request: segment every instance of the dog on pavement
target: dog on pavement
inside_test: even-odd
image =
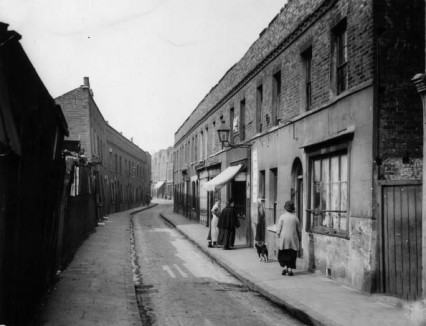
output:
[[[269,261],[268,255],[268,251],[267,244],[264,242],[260,241],[255,244],[255,246],[260,260],[262,263],[262,261],[266,263]]]

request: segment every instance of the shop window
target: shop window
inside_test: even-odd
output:
[[[348,168],[349,164],[348,155],[348,147],[338,150],[319,155],[310,155],[310,209],[307,210],[310,214],[310,230],[313,232],[337,236],[347,237],[349,221],[348,216],[348,195],[349,187]]]

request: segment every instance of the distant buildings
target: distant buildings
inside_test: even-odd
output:
[[[120,211],[141,205],[145,202],[146,195],[150,193],[151,174],[151,157],[149,153],[144,151],[117,131],[105,121],[100,110],[94,101],[93,92],[90,87],[89,78],[85,76],[83,85],[57,98],[56,101],[62,108],[69,125],[70,135],[66,140],[78,140],[81,144],[81,153],[89,163],[95,166],[93,177],[96,191],[96,206],[100,219],[104,214]]]
[[[172,199],[173,195],[173,147],[169,147],[169,148],[162,150],[153,154],[152,159],[152,185],[151,189],[152,197]]]
[[[411,80],[416,73],[425,71],[425,5],[424,1],[290,0],[243,56],[217,83],[175,133],[174,156],[174,178],[175,210],[207,226],[215,197],[222,197],[222,203],[233,196],[241,225],[237,231],[236,245],[252,247],[258,214],[258,200],[264,201],[266,209],[266,225],[273,225],[282,213],[285,201],[293,199],[302,229],[301,249],[297,268],[320,272],[327,276],[368,292],[382,292],[412,299],[422,296],[422,261],[426,254],[422,239],[425,235],[422,229],[422,152],[423,140],[422,103]],[[217,131],[228,129],[230,146],[222,147]],[[274,233],[266,232],[266,240],[272,253],[276,250]]]

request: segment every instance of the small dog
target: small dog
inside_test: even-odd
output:
[[[255,246],[261,262],[263,262],[262,261],[266,263],[269,261],[268,256],[268,252],[267,243],[260,241],[255,244]]]

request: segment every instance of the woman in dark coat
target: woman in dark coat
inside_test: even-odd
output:
[[[261,198],[259,198],[258,201],[258,221],[256,227],[256,232],[255,241],[258,242],[265,242],[265,211],[263,202]]]
[[[229,199],[226,207],[221,212],[218,224],[219,231],[218,240],[218,244],[223,246],[223,249],[228,250],[234,246],[236,227],[237,229],[240,225],[239,221],[234,208],[234,203],[233,199]]]

